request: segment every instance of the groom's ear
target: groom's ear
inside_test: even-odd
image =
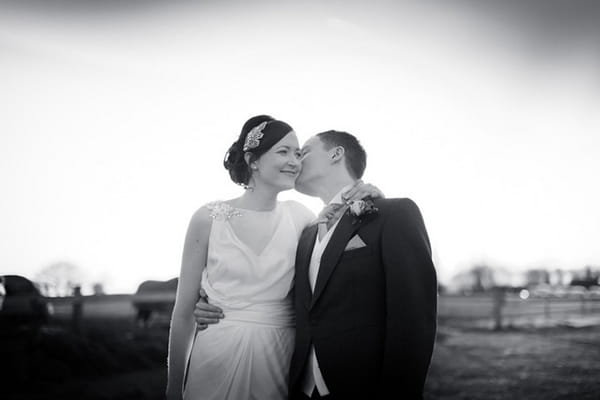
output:
[[[339,162],[343,157],[345,153],[345,149],[341,146],[336,146],[331,150],[330,155],[334,163],[335,162]]]

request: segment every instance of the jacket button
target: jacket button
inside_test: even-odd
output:
[[[310,318],[310,323],[312,326],[316,326],[318,324],[318,320],[313,318],[311,320]]]

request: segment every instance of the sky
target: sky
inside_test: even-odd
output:
[[[523,0],[481,1],[454,0],[258,2],[218,1],[138,1],[13,0],[0,3],[0,274],[20,274],[31,278],[52,264],[66,262],[78,266],[84,284],[103,282],[108,293],[131,293],[143,279],[167,280],[178,275],[186,226],[195,210],[209,201],[237,197],[242,190],[231,182],[222,166],[223,155],[250,116],[267,113],[292,124],[301,142],[320,131],[336,129],[355,133],[368,152],[368,164],[364,179],[380,188],[387,197],[410,197],[419,205],[429,233],[439,278],[443,283],[477,263],[518,272],[533,268],[580,269],[587,265],[600,266],[600,190],[598,184],[600,137],[600,7],[592,1]],[[297,199],[318,213],[320,201],[288,191],[280,199]]]

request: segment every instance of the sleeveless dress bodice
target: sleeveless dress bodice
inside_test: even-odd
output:
[[[299,237],[310,218],[294,201],[278,202],[275,210],[264,212],[239,209],[222,202],[215,202],[207,205],[213,220],[208,245],[207,262],[202,275],[202,287],[206,292],[210,303],[222,307],[225,318],[196,334],[189,357],[184,394],[184,399],[287,399],[287,375],[294,342],[294,315],[292,301],[295,253]],[[260,232],[268,239],[260,251],[251,248],[238,234],[250,235],[254,232]]]

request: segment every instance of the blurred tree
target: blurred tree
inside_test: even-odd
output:
[[[447,291],[447,287],[443,284],[439,282],[438,283],[438,294],[445,294]]]
[[[470,268],[455,275],[446,286],[446,291],[452,293],[459,293],[468,294],[486,292],[496,285],[498,280],[496,275],[498,275],[506,281],[504,270],[496,269],[482,263],[481,264],[477,264]]]
[[[494,273],[492,268],[484,264],[480,264],[473,267],[470,272],[473,278],[473,283],[472,290],[475,292],[482,292],[490,289],[495,286]]]
[[[99,282],[93,284],[93,294],[96,295],[103,295],[105,294],[104,287],[103,283]]]
[[[52,264],[44,268],[36,275],[34,280],[38,285],[43,295],[48,296],[71,296],[75,287],[80,286],[83,280],[83,273],[79,267],[71,263],[62,261]]]

